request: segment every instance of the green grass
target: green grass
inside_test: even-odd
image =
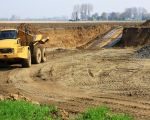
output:
[[[13,101],[7,100],[5,101],[0,101],[0,120],[62,120],[61,116],[58,109],[56,107],[52,106],[47,106],[35,105],[31,103],[23,101]],[[96,107],[98,108],[93,108],[89,109],[77,118],[74,120],[133,120],[133,118],[125,114],[114,114],[108,109],[110,108],[104,107]]]
[[[31,103],[23,101],[11,101],[8,100],[4,101],[0,101],[0,120],[60,120],[60,118],[56,115],[58,111],[56,107],[52,106],[45,106],[35,105]]]
[[[76,120],[133,120],[133,118],[125,114],[116,114],[110,113],[112,112],[108,109],[110,108],[104,107],[96,107],[98,108],[93,108],[89,109],[77,118]]]

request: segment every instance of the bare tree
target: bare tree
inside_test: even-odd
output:
[[[144,16],[148,14],[147,10],[144,8],[138,8],[138,18],[139,20],[143,20],[144,18]]]
[[[128,9],[124,9],[126,10],[120,15],[121,19],[126,20],[131,20],[136,19],[138,15],[137,8],[126,8]]]
[[[91,4],[82,4],[80,5],[75,5],[73,9],[72,15],[72,19],[75,20],[80,20],[78,19],[85,20],[89,20],[91,16],[91,14],[93,10],[93,5]]]
[[[75,20],[143,20],[150,19],[150,12],[149,14],[145,8],[140,8],[134,7],[125,9],[125,11],[123,13],[115,12],[108,13],[104,12],[99,16],[98,13],[96,13],[92,14],[93,10],[93,5],[91,4],[83,4],[79,5],[75,5],[73,9],[72,15],[72,19]]]
[[[108,20],[108,15],[109,17],[108,13],[104,12],[101,14],[101,20]]]
[[[99,14],[98,13],[95,13],[91,16],[90,20],[99,20],[100,18]]]
[[[109,20],[119,20],[120,18],[120,13],[115,12],[111,12],[113,13],[110,13],[109,18]]]
[[[94,8],[92,4],[87,4],[87,8],[89,8],[87,10],[88,14],[88,18],[92,17],[91,16],[91,12],[93,11],[93,7]]]
[[[122,13],[121,17],[127,20],[142,20],[145,14],[147,14],[147,10],[144,8],[139,8],[133,7],[135,8],[128,8],[125,10],[126,11]]]
[[[88,20],[91,16],[91,14],[93,10],[93,5],[91,4],[82,4],[80,8],[80,12],[81,20]]]
[[[78,19],[79,21],[80,9],[80,5],[75,5],[73,9],[72,15],[72,19],[77,21]]]
[[[87,12],[87,8],[86,4],[82,4],[80,8],[80,12],[81,20],[86,20]]]

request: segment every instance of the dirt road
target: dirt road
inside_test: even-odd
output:
[[[43,103],[50,104],[54,104],[72,114],[82,112],[87,108],[92,106],[108,105],[114,112],[123,112],[128,113],[135,116],[136,120],[149,120],[150,116],[150,80],[150,73],[149,75],[150,67],[149,60],[140,60],[132,58],[132,54],[134,53],[135,49],[107,49],[101,50],[68,51],[49,52],[48,58],[48,62],[43,64],[38,65],[34,65],[29,69],[23,69],[16,66],[8,68],[0,68],[0,94],[13,93],[19,93],[31,98],[36,101]]]

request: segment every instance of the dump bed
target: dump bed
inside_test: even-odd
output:
[[[31,46],[29,45],[38,43],[43,44],[48,41],[48,38],[43,38],[43,36],[39,33],[37,28],[33,27],[31,24],[20,24],[18,27],[18,37],[20,38],[20,42],[22,46]]]
[[[18,37],[20,38],[20,42],[21,46],[29,46],[31,42],[32,43],[34,40],[34,36],[26,33],[24,31],[18,30]]]

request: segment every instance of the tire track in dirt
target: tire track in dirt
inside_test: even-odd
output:
[[[142,103],[134,100],[123,100],[126,98],[120,98],[120,99],[112,97],[108,97],[104,95],[97,94],[97,96],[104,96],[99,98],[91,97],[90,95],[86,97],[76,98],[74,98],[66,102],[59,103],[59,107],[60,105],[62,109],[65,105],[65,110],[66,110],[72,113],[78,113],[82,112],[88,107],[92,107],[96,106],[105,105],[109,107],[115,112],[123,112],[132,115],[137,119],[135,120],[149,120],[150,114],[150,104],[146,102],[148,101],[143,101]]]
[[[12,85],[12,81],[9,80],[9,75],[11,74],[11,70],[12,71],[16,68],[11,68],[7,66],[7,69],[5,65],[3,65],[1,66],[0,64],[0,94],[5,95],[11,91],[14,92],[16,92],[16,90],[13,84]]]
[[[124,112],[133,115],[138,120],[149,120],[150,116],[149,87],[149,72],[150,67],[149,65],[149,61],[140,61],[133,59],[128,58],[128,55],[134,51],[126,49],[124,50],[104,50],[69,52],[58,53],[51,56],[49,53],[49,59],[47,63],[42,64],[38,65],[34,65],[29,69],[25,69],[19,68],[12,70],[10,70],[8,75],[3,71],[5,75],[18,91],[22,94],[33,99],[42,103],[53,104],[57,105],[61,108],[71,113],[78,113],[82,112],[89,107],[104,105],[109,106],[113,111],[118,112]],[[146,93],[139,93],[137,95],[132,92],[137,89]],[[131,93],[131,95],[126,93],[127,92]],[[145,80],[145,76],[147,76]]]

